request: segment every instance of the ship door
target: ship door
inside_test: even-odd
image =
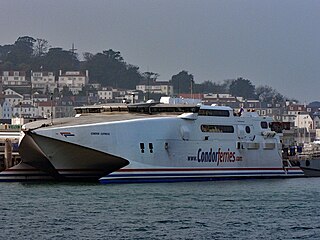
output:
[[[243,125],[238,125],[238,138],[242,140],[243,139],[245,139],[245,126]]]

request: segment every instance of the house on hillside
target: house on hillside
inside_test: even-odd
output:
[[[55,119],[56,115],[56,106],[55,102],[51,101],[46,101],[44,102],[39,102],[37,108],[38,114],[36,115],[44,118],[50,118],[52,115]]]
[[[31,81],[32,89],[35,91],[39,91],[43,93],[53,93],[55,88],[57,88],[57,83],[53,72],[45,72],[47,71],[41,72],[35,72],[31,71]]]
[[[0,101],[0,119],[6,119],[8,120],[12,118],[12,107],[10,103],[9,103],[7,99],[3,98],[1,98]]]
[[[89,81],[89,74],[88,70],[84,73],[80,71],[67,71],[63,73],[61,69],[59,72],[58,81],[58,85],[59,91],[62,91],[63,87],[68,87],[71,92],[75,95],[79,93],[85,85],[87,85]]]
[[[4,94],[3,98],[5,98],[9,103],[12,107],[18,104],[24,100],[23,95],[20,94],[16,92],[11,89],[7,89],[3,91]]]
[[[1,81],[4,87],[5,86],[16,86],[25,85],[29,85],[29,83],[26,78],[26,72],[24,71],[3,71],[1,74]]]
[[[15,105],[12,109],[12,115],[13,117],[24,118],[33,118],[37,116],[37,110],[35,106],[31,104],[25,103]]]
[[[107,102],[109,100],[113,99],[113,89],[109,87],[104,87],[100,90],[98,90],[99,103],[100,102]]]
[[[150,81],[144,80],[139,83],[141,84],[136,85],[136,90],[139,90],[143,92],[144,93],[155,93],[164,95],[168,96],[172,96],[173,94],[173,85],[168,81]]]

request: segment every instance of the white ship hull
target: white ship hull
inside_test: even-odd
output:
[[[176,116],[163,116],[159,117],[147,116],[129,119],[119,119],[86,124],[67,124],[48,126],[26,131],[26,135],[20,145],[20,152],[24,162],[47,173],[54,178],[63,180],[70,179],[100,179],[101,183],[118,182],[173,181],[191,181],[212,180],[224,178],[248,178],[302,176],[302,171],[298,168],[284,168],[282,162],[279,138],[267,127],[262,127],[261,121],[268,125],[267,120],[256,115],[250,115],[239,117],[234,116],[229,108],[217,108],[223,111],[229,111],[229,116],[209,116],[193,113]],[[213,107],[206,107],[203,111],[212,111]]]

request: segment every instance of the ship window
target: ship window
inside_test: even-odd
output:
[[[201,131],[204,132],[208,132],[225,133],[234,133],[234,128],[233,126],[225,125],[201,125]]]
[[[145,149],[144,144],[145,143],[140,143],[140,147],[141,153],[144,153],[144,147]]]
[[[245,129],[246,133],[248,133],[248,135],[251,131],[250,127],[248,126],[246,126]]]
[[[153,153],[153,143],[149,143],[149,147],[150,153]]]
[[[230,112],[227,110],[206,109],[201,109],[200,108],[198,116],[199,115],[200,116],[213,116],[224,117],[228,117],[230,116]]]
[[[266,122],[261,122],[261,128],[263,129],[267,129],[268,127],[268,123]]]

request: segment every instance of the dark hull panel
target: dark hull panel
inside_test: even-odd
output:
[[[303,171],[306,177],[320,177],[320,169],[315,169],[311,168],[301,167],[301,168]]]
[[[305,176],[310,177],[320,177],[320,159],[309,159],[307,160],[301,160],[299,161],[300,165],[300,167],[303,171],[305,175]]]
[[[49,174],[57,179],[65,180],[69,179],[75,180],[96,179],[96,180],[129,164],[127,160],[113,155],[82,146],[42,136],[32,132],[26,132],[26,135],[21,142],[19,149],[21,155],[22,161],[38,169],[49,173]]]
[[[55,178],[61,178],[61,177],[58,172],[54,167],[49,160],[36,143],[28,132],[27,131],[21,142],[19,146],[19,153],[21,157],[23,162],[35,168],[45,172],[49,174],[51,176]]]

